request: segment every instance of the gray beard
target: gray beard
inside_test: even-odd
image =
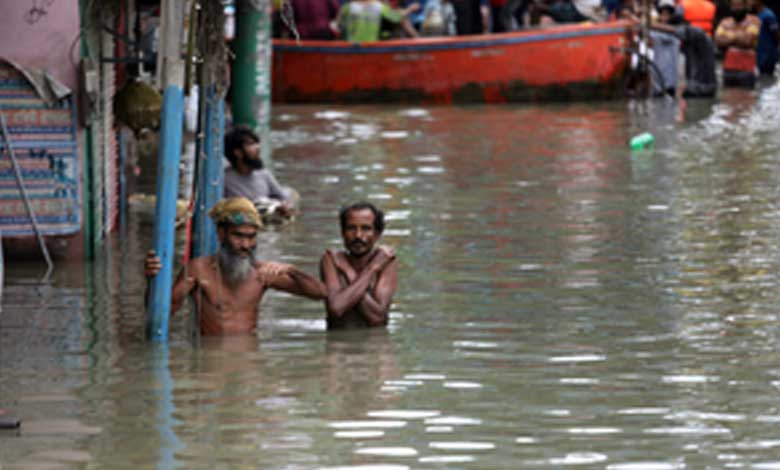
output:
[[[222,245],[218,252],[218,261],[221,275],[230,287],[236,287],[249,278],[256,268],[257,262],[254,251],[251,256],[245,257],[232,253],[229,247]]]

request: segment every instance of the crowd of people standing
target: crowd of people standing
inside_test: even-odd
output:
[[[642,12],[637,0],[282,0],[277,6],[275,33],[276,37],[298,37],[305,40],[321,40],[340,39],[358,43],[403,37],[448,36],[499,33],[559,23],[597,22],[623,18],[642,22]],[[724,85],[753,86],[757,73],[773,75],[778,57],[780,0],[655,0],[653,15],[655,41],[672,52],[676,46],[684,56],[694,61],[685,67],[699,69],[685,71],[700,75],[701,80],[708,82],[710,55],[724,54]],[[670,73],[662,87],[661,93],[674,92],[676,72]],[[698,96],[707,96],[714,92],[709,83],[704,83]],[[283,5],[291,12],[285,19]]]

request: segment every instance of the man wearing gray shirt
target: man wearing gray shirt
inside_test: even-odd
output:
[[[270,171],[266,169],[260,156],[260,139],[251,129],[245,126],[237,126],[225,135],[225,155],[231,166],[225,169],[224,180],[224,194],[225,198],[234,197],[245,197],[254,203],[262,212],[263,208],[279,211],[280,215],[289,215],[292,211],[291,194],[279,184]]]

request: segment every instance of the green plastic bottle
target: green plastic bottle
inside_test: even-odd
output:
[[[648,149],[652,148],[654,144],[654,136],[648,132],[643,133],[635,136],[630,140],[630,147],[632,151],[636,151]]]

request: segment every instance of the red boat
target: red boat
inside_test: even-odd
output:
[[[312,41],[274,40],[273,59],[273,100],[282,103],[368,103],[387,102],[402,103],[505,102],[539,100],[596,99],[622,96],[629,65],[627,48],[631,37],[631,24],[626,22],[568,25],[491,35],[392,40],[370,43],[356,44],[343,41]]]

